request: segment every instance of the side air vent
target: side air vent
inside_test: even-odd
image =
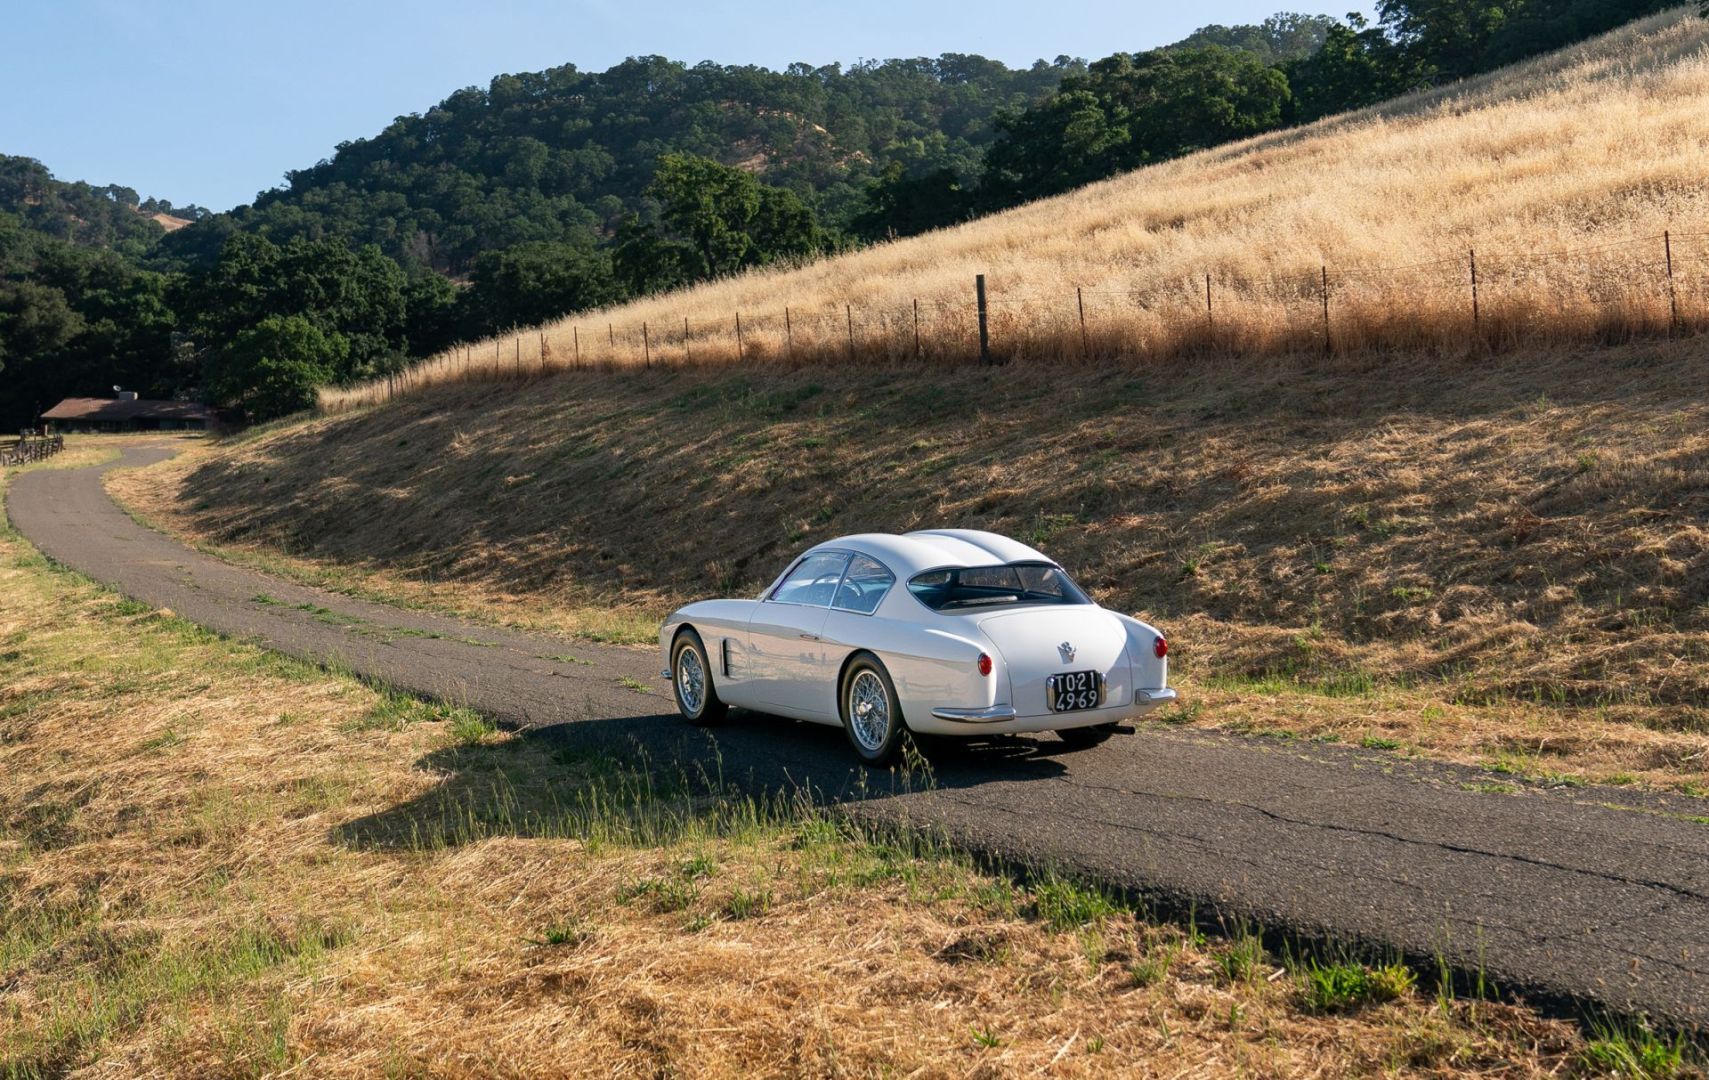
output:
[[[730,659],[730,643],[728,638],[724,638],[720,640],[721,664],[721,674],[726,678],[730,677],[731,672]]]

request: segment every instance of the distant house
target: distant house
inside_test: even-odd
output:
[[[135,392],[124,392],[115,398],[67,398],[41,415],[44,433],[112,433],[146,431],[209,430],[217,425],[217,415],[209,407],[196,403],[139,399]]]

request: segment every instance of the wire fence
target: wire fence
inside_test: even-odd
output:
[[[1617,342],[1709,328],[1709,234],[1670,231],[1571,249],[1485,252],[1469,247],[1463,255],[1389,266],[1302,266],[1298,271],[1259,279],[1227,271],[1054,287],[975,277],[961,296],[937,295],[889,303],[781,304],[770,310],[731,310],[727,317],[709,318],[704,297],[686,314],[633,321],[576,319],[461,346],[383,378],[322,395],[327,410],[378,404],[433,385],[484,380],[525,380],[572,370],[691,367],[728,364],[888,361],[1005,363],[1016,360],[1162,359],[1186,354],[1271,355],[1314,350],[1331,354],[1375,349],[1476,347],[1498,350],[1545,342]]]

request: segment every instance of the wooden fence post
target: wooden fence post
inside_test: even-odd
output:
[[[1083,357],[1089,359],[1090,355],[1089,343],[1083,298],[1083,287],[1077,286],[1076,290],[1078,311],[1083,351]]]
[[[1475,248],[1471,248],[1469,252],[1470,277],[1471,285],[1472,311],[1475,332],[1480,325],[1481,319],[1479,285],[1475,252]]]
[[[520,356],[520,334],[514,336],[514,355],[515,373],[519,378],[521,373]]]
[[[690,342],[690,330],[688,317],[684,315],[684,337],[685,365],[692,365],[692,358]]]
[[[786,358],[793,363],[793,345],[792,326],[790,309],[787,305],[784,312],[786,323]]]
[[[574,367],[579,370],[581,365],[580,360],[579,337],[579,326],[572,326],[573,339],[574,359]]]
[[[918,297],[914,297],[912,305],[913,309],[913,322],[914,344],[916,359],[921,358],[922,354],[920,334],[919,305]]]
[[[615,346],[613,324],[608,321],[608,344],[613,350]]]
[[[989,345],[988,308],[985,274],[977,274],[976,279],[976,304],[981,365],[989,365],[991,361]]]
[[[644,364],[647,369],[650,369],[650,343],[648,329],[648,324],[644,320],[643,325]]]
[[[539,334],[539,352],[542,374],[544,375],[547,370],[547,347],[544,333],[542,330]]]
[[[1664,245],[1670,305],[1670,335],[1678,328],[1679,318],[1676,286],[1671,249],[1671,230],[1665,230],[1664,235]]]
[[[745,353],[741,323],[739,310],[735,314],[735,320],[736,336],[738,347],[738,356],[739,362],[745,362]]]
[[[1329,298],[1327,268],[1326,264],[1321,264],[1321,291],[1323,318],[1324,340],[1324,348],[1326,355],[1332,352],[1332,345],[1330,323]]]
[[[1211,276],[1208,272],[1205,276],[1206,316],[1207,331],[1214,336],[1214,313],[1212,303],[1212,291]]]
[[[847,323],[848,359],[852,362],[854,358],[854,339],[852,323],[852,304],[845,303],[845,311]]]

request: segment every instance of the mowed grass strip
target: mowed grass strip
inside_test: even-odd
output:
[[[992,874],[922,838],[869,835],[793,802],[764,803],[563,742],[499,731],[464,709],[418,701],[210,634],[54,568],[8,530],[0,533],[0,1077],[49,1077],[86,1070],[121,1075],[793,1075],[1257,1073],[1276,1075],[1474,1069],[1488,1076],[1543,1076],[1601,1061],[1649,1060],[1670,1045],[1617,1033],[1594,1041],[1512,1006],[1429,997],[1395,975],[1343,973],[1326,999],[1321,976],[1242,937],[1212,941],[1194,927],[1153,923],[1118,898],[1051,876],[1027,884]]]

